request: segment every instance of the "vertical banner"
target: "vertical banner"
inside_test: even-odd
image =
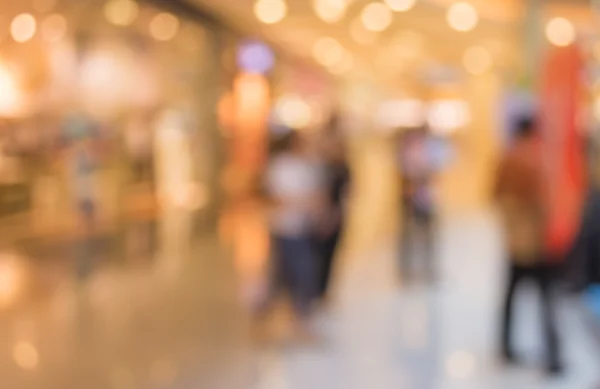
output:
[[[546,246],[549,252],[559,258],[563,257],[570,248],[578,231],[585,192],[585,159],[584,146],[579,126],[581,110],[583,59],[578,46],[572,45],[565,48],[552,48],[545,61],[542,75],[540,107],[540,119],[547,189],[547,211]]]

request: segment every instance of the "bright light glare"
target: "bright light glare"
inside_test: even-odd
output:
[[[35,18],[30,14],[25,13],[19,15],[14,18],[11,24],[11,34],[14,40],[21,43],[25,42],[31,39],[35,34],[37,26]]]
[[[265,24],[274,24],[279,22],[284,19],[287,14],[288,8],[286,2],[283,0],[257,0],[254,6],[254,13],[257,19],[261,22]]]
[[[296,129],[303,129],[309,126],[312,121],[312,112],[309,104],[299,96],[295,95],[288,95],[280,98],[276,104],[275,111],[276,116],[280,123],[289,128]]]
[[[105,4],[104,9],[104,13],[107,20],[111,23],[115,25],[122,26],[127,26],[133,23],[137,17],[139,12],[139,8],[136,2],[129,0],[111,0]]]
[[[474,75],[480,75],[484,73],[489,70],[492,65],[492,58],[488,50],[481,46],[475,46],[468,49],[465,53],[463,58],[463,62],[465,67],[468,72]]]
[[[350,34],[353,40],[358,44],[367,46],[376,43],[378,37],[377,33],[366,29],[361,20],[357,18],[351,23],[350,30]]]
[[[413,99],[401,99],[399,100],[386,101],[380,105],[377,114],[377,123],[383,130],[395,130],[403,128],[416,128],[422,126],[425,122],[426,110],[425,105],[421,100]]]
[[[317,16],[322,20],[328,23],[335,23],[343,19],[346,13],[347,7],[347,0],[313,0],[313,8]]]
[[[448,10],[447,17],[447,21],[451,28],[461,32],[465,32],[473,30],[477,26],[479,19],[477,11],[471,4],[464,2],[460,2],[452,5]]]
[[[7,116],[14,116],[20,108],[21,102],[21,95],[14,76],[4,66],[0,65],[0,114]],[[3,285],[0,285],[0,296],[3,292]],[[4,273],[0,273],[0,281],[2,278]]]
[[[388,28],[392,24],[393,16],[390,10],[385,4],[381,3],[369,3],[363,10],[361,14],[361,19],[364,25],[367,30],[374,31],[378,32],[383,31]]]
[[[56,42],[61,40],[66,35],[67,31],[67,22],[64,16],[58,14],[54,14],[49,16],[42,22],[41,27],[41,32],[44,39],[49,42]]]
[[[150,33],[154,39],[161,41],[166,41],[170,40],[175,37],[179,29],[179,21],[176,16],[169,13],[160,13],[155,16],[150,23]]]
[[[430,103],[427,115],[427,123],[433,132],[442,135],[450,134],[468,125],[471,119],[471,115],[469,106],[465,101],[459,100],[438,100]]]
[[[30,370],[34,369],[38,366],[39,360],[39,355],[37,349],[31,344],[27,342],[19,342],[14,346],[13,351],[13,358],[16,364],[21,368],[25,370]]]
[[[561,47],[569,46],[575,41],[576,35],[575,29],[572,23],[567,19],[561,17],[557,17],[549,21],[546,26],[546,37],[553,45]]]
[[[384,0],[385,2],[391,10],[398,12],[405,12],[411,9],[415,6],[416,2],[416,0]]]
[[[330,67],[335,65],[341,60],[344,55],[345,50],[336,40],[332,38],[326,37],[318,40],[315,44],[313,48],[313,55],[316,61],[320,64],[324,66]]]

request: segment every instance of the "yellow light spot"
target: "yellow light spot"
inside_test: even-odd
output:
[[[473,30],[477,26],[479,19],[477,11],[471,4],[464,2],[460,2],[452,5],[448,10],[447,17],[447,21],[451,28],[461,32],[465,32]]]
[[[315,44],[313,48],[313,55],[316,61],[322,65],[328,67],[333,66],[341,60],[344,54],[345,50],[336,40],[332,38],[326,37],[318,40]]]
[[[313,8],[317,16],[322,20],[328,23],[335,23],[343,19],[346,13],[347,7],[347,0],[313,0]]]
[[[14,18],[11,24],[11,34],[14,40],[22,43],[27,41],[31,39],[35,34],[37,27],[36,21],[34,17],[30,14],[25,13],[19,15]]]
[[[416,0],[384,0],[385,2],[391,10],[398,12],[405,12],[411,9],[415,6],[416,2]]]
[[[150,23],[150,33],[154,39],[161,41],[168,41],[175,37],[179,29],[179,20],[173,15],[169,13],[160,13],[155,16]]]
[[[265,24],[274,24],[279,22],[284,19],[288,11],[286,2],[283,0],[257,0],[254,6],[254,13],[257,19],[261,22]]]
[[[364,25],[367,30],[379,32],[379,31],[383,31],[391,25],[393,18],[392,14],[390,10],[385,4],[381,3],[369,3],[363,10],[361,14],[361,19]]]
[[[113,24],[119,26],[127,26],[133,23],[137,17],[139,12],[139,8],[136,2],[129,0],[111,0],[105,4],[104,11],[105,16],[108,21]]]
[[[556,46],[563,47],[571,45],[575,40],[576,36],[576,32],[574,27],[572,23],[567,19],[561,17],[557,17],[549,21],[546,26],[546,37],[552,44]]]
[[[39,355],[37,350],[31,343],[25,342],[19,342],[14,346],[13,351],[13,358],[16,364],[21,368],[25,370],[33,370],[38,366],[39,362]]]

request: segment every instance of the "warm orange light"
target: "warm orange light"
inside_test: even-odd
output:
[[[561,17],[557,17],[549,21],[546,27],[546,37],[553,45],[561,47],[569,46],[575,41],[576,35],[575,27],[573,25],[569,20]]]
[[[265,24],[274,24],[279,22],[284,19],[287,13],[287,5],[284,0],[257,0],[254,6],[254,13],[257,19],[261,22]]]
[[[139,12],[139,8],[136,2],[129,0],[111,0],[105,4],[104,11],[105,16],[107,20],[111,23],[115,25],[122,26],[127,26],[133,23],[137,17]]]
[[[375,3],[375,2],[367,5],[363,10],[361,14],[361,19],[364,25],[367,30],[374,31],[378,32],[387,29],[391,25],[393,18],[392,14],[390,10],[385,4],[381,3]]]
[[[67,31],[67,23],[66,18],[59,14],[54,14],[49,16],[42,22],[41,27],[41,32],[44,39],[49,42],[56,42],[61,40],[66,35]]]
[[[154,39],[161,41],[168,41],[175,37],[179,29],[179,20],[173,15],[169,13],[160,13],[155,16],[150,23],[150,33]]]
[[[454,29],[461,32],[465,32],[473,30],[477,25],[479,20],[479,16],[476,9],[470,4],[465,2],[460,2],[452,5],[448,10],[447,17],[447,21],[450,26]]]
[[[346,13],[347,5],[347,0],[313,0],[313,7],[316,14],[320,19],[328,23],[335,23],[343,19]]]
[[[415,6],[416,2],[416,0],[384,0],[385,2],[391,10],[398,12],[405,12],[411,9]]]
[[[33,38],[35,34],[37,28],[37,24],[35,18],[31,14],[25,13],[19,15],[14,18],[11,24],[11,34],[14,40],[21,43],[25,42]]]

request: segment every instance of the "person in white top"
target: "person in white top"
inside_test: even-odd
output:
[[[319,168],[311,159],[308,153],[306,141],[297,133],[291,132],[282,140],[280,150],[276,152],[267,169],[266,186],[270,201],[269,218],[273,242],[274,263],[278,280],[291,296],[299,323],[304,326],[310,313],[311,307],[318,293],[318,277],[319,271],[317,255],[314,250],[311,234],[314,223],[321,209],[322,200],[322,182]]]

